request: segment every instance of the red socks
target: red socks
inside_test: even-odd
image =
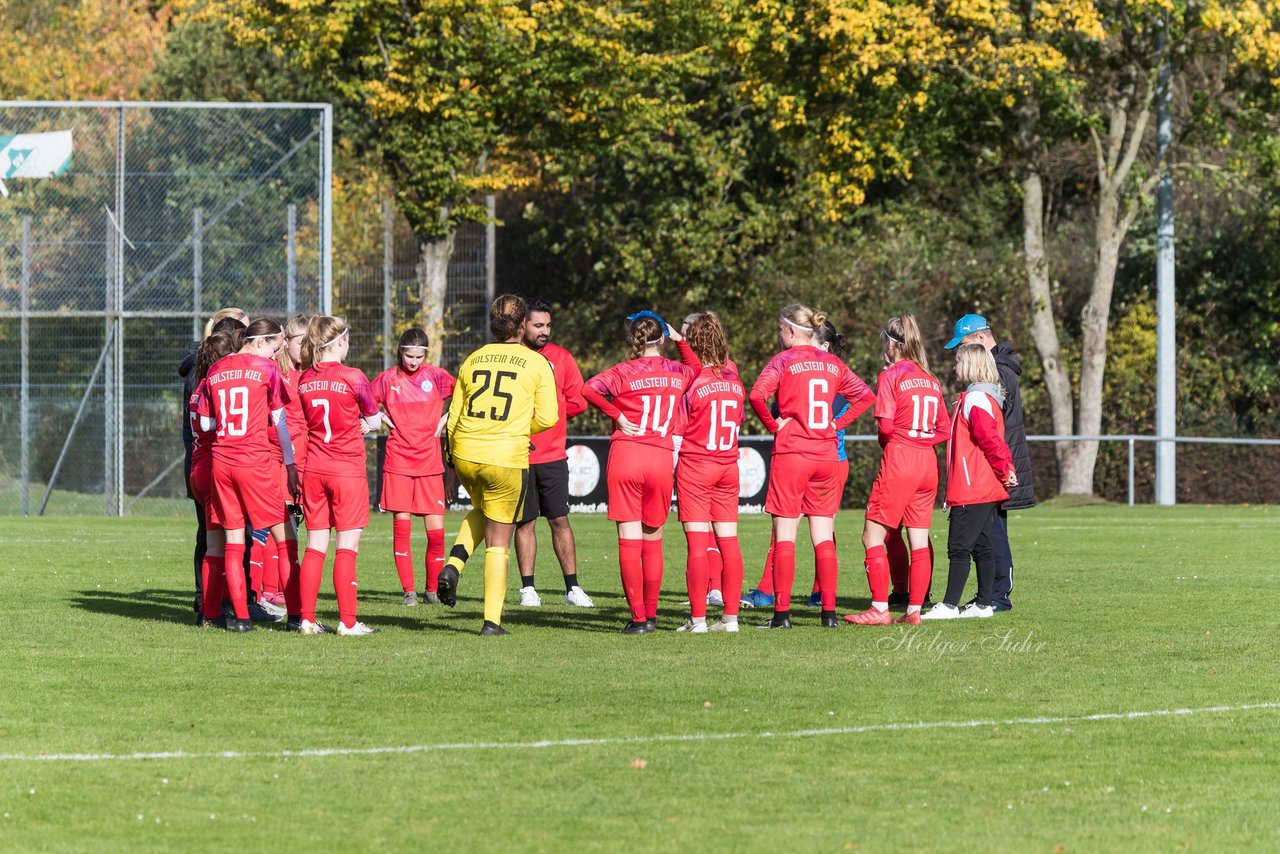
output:
[[[283,588],[281,581],[281,569],[288,573],[287,555],[282,560],[283,550],[282,552],[283,543],[276,543],[272,549],[273,537],[268,542],[269,550],[264,565],[262,588],[263,594],[279,594]]]
[[[620,539],[618,540],[619,552],[619,560],[622,584],[625,596],[630,609],[632,622],[645,622],[645,612],[643,586],[642,541],[635,539]]]
[[[248,620],[248,616],[245,580],[243,570],[243,564],[245,545],[227,543],[225,547],[225,566],[228,570],[223,573],[226,580],[226,589],[233,606],[236,618],[240,620]]]
[[[303,620],[315,622],[316,617],[315,612],[325,558],[325,553],[317,550],[308,548],[304,554],[299,573],[299,614]]]
[[[838,578],[838,559],[834,541],[828,540],[815,546],[815,579],[821,594],[822,608],[823,612],[834,611],[835,607]]]
[[[767,554],[761,579],[756,589],[767,595],[773,595],[774,591],[773,574],[773,569],[774,551],[776,543],[771,534],[770,545]]]
[[[902,528],[889,532],[885,545],[889,567],[889,571],[892,584],[892,592],[902,592],[909,589],[909,569],[910,559],[905,539],[906,531]]]
[[[709,535],[707,556],[708,574],[707,590],[722,590],[723,556],[717,546],[715,536]]]
[[[866,550],[865,566],[871,595],[872,603],[887,603],[890,578],[890,567],[885,546],[873,546]]]
[[[445,555],[445,532],[443,528],[427,530],[427,546],[425,562],[426,582],[425,588],[427,592],[436,592],[438,588],[438,576],[444,565]]]
[[[739,608],[739,601],[742,591],[744,571],[744,563],[737,536],[717,539],[723,562],[722,588],[724,599],[724,616],[731,617],[737,616]]]
[[[287,614],[297,616],[300,612],[300,598],[298,584],[300,577],[300,571],[298,555],[298,543],[296,539],[289,539],[285,541],[287,556],[287,563],[281,562],[280,581],[280,589],[284,593]]]
[[[356,552],[348,549],[336,549],[335,554],[333,580],[338,606],[341,624],[348,628],[353,627],[357,620]]]
[[[911,550],[909,598],[909,605],[922,606],[926,597],[930,585],[932,570],[932,548]]]
[[[416,586],[411,548],[412,519],[398,520],[393,520],[393,548],[394,562],[402,590],[407,593],[416,590]]]
[[[646,619],[652,620],[656,618],[659,597],[663,573],[663,545],[662,540],[642,540],[643,591]],[[703,599],[705,608],[705,592]]]
[[[202,615],[207,619],[216,619],[220,616],[222,603],[226,593],[225,562],[223,557],[206,556],[202,565]]]
[[[709,588],[709,562],[708,557],[713,535],[709,532],[687,531],[687,560],[686,579],[690,605],[690,615],[695,618],[704,618],[706,614],[706,600]],[[649,596],[646,588],[646,603]]]
[[[791,596],[795,573],[795,542],[775,542],[772,550],[773,584],[775,599],[775,612],[789,612]]]

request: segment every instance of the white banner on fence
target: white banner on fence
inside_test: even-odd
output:
[[[45,178],[60,175],[70,168],[72,160],[72,131],[67,131],[9,135],[0,135],[0,195],[7,197],[9,193],[3,181],[13,178]]]

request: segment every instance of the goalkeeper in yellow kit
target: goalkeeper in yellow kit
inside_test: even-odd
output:
[[[460,366],[447,421],[448,444],[457,476],[471,497],[474,509],[466,516],[444,568],[439,573],[438,594],[442,603],[454,606],[460,569],[482,539],[487,543],[484,570],[484,620],[481,635],[508,635],[500,624],[507,583],[510,545],[516,523],[521,519],[528,483],[529,436],[558,424],[558,402],[552,369],[546,358],[522,345],[527,306],[521,297],[502,294],[490,306],[489,325],[495,342],[473,352]]]

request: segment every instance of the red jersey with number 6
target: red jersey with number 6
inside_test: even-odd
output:
[[[361,370],[334,362],[321,362],[304,371],[299,379],[298,388],[307,422],[309,438],[305,472],[313,474],[365,477],[366,472],[365,447],[360,425],[360,417],[374,414],[379,409],[370,383]]]
[[[817,460],[829,460],[837,431],[845,428],[875,402],[875,394],[857,375],[835,356],[813,345],[798,345],[778,353],[761,372],[750,393],[751,405],[767,429],[775,435],[773,454],[795,453]],[[834,418],[833,403],[837,393],[844,396],[850,405],[843,415]],[[777,419],[770,413],[767,401],[776,394],[779,412]],[[779,433],[777,424],[780,418],[793,419]]]
[[[455,378],[442,368],[423,363],[413,374],[407,374],[399,367],[390,368],[377,376],[372,384],[375,400],[384,408],[393,425],[386,444],[386,454],[383,467],[385,472],[416,477],[441,474],[444,470],[440,439],[436,434],[444,409],[444,401],[452,396],[455,383]]]
[[[874,413],[882,446],[892,442],[928,448],[946,441],[950,434],[950,423],[941,387],[938,381],[913,361],[904,359],[893,364],[881,373],[878,380]]]
[[[673,450],[673,436],[681,431],[679,402],[689,384],[698,375],[699,370],[662,357],[637,358],[616,365],[596,375],[586,382],[583,392],[585,398],[615,420],[615,428],[610,438],[614,442],[634,442]],[[616,426],[618,415],[622,415],[641,430],[640,435],[628,436]]]
[[[235,353],[222,358],[212,366],[197,392],[199,399],[197,410],[200,415],[214,418],[216,423],[213,446],[214,459],[236,467],[265,467],[279,460],[278,452],[269,441],[270,413],[287,405],[288,394],[277,364],[270,360],[251,354]]]
[[[680,452],[681,457],[706,459],[727,463],[737,462],[738,457],[738,432],[745,415],[746,388],[736,373],[724,367],[717,373],[712,367],[704,367],[686,390],[681,403],[684,424]]]

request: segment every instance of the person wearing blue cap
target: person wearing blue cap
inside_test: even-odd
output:
[[[962,344],[981,343],[994,357],[1006,396],[1002,406],[1006,438],[1016,470],[1017,484],[1009,490],[1009,498],[1002,503],[993,517],[989,534],[996,563],[992,605],[995,612],[1012,610],[1013,560],[1008,538],[1007,515],[1009,510],[1030,509],[1035,503],[1031,464],[1019,387],[1019,377],[1022,372],[1021,362],[1010,341],[998,343],[986,318],[977,314],[966,314],[956,322],[951,340],[944,347],[950,350]]]

